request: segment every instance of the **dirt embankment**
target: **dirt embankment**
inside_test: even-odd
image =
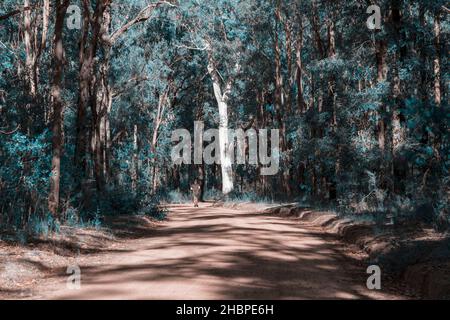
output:
[[[421,225],[407,226],[409,225],[397,226],[390,224],[380,224],[373,221],[356,216],[350,217],[341,217],[333,212],[314,211],[291,204],[270,207],[262,212],[266,214],[281,216],[298,221],[298,222],[334,235],[342,241],[350,248],[362,251],[367,261],[380,266],[385,276],[392,279],[400,279],[410,288],[419,294],[422,299],[450,299],[450,235],[436,232],[432,228]]]

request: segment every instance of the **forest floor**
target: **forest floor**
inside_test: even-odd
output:
[[[82,236],[85,244],[62,252],[44,248],[42,243],[31,247],[18,247],[0,243],[0,252],[7,258],[0,267],[0,298],[47,299],[405,299],[415,297],[402,286],[387,282],[382,282],[382,290],[368,290],[366,286],[366,272],[367,264],[362,254],[345,246],[335,237],[314,227],[277,216],[262,214],[260,207],[227,208],[214,206],[210,203],[202,203],[198,209],[188,205],[170,205],[168,217],[164,222],[154,222],[142,217],[130,224],[131,217],[124,217],[113,223],[112,233],[87,229]],[[81,288],[77,290],[67,288],[67,265],[78,265],[81,269]]]

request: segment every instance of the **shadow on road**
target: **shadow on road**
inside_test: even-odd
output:
[[[368,299],[375,297],[365,286],[366,278],[365,269],[335,249],[335,239],[306,229],[296,222],[276,217],[204,205],[196,209],[189,207],[178,205],[172,207],[167,223],[162,227],[153,231],[152,236],[145,239],[135,240],[136,249],[117,253],[112,265],[90,266],[83,266],[82,290],[74,292],[59,291],[56,298],[81,299],[264,299]]]

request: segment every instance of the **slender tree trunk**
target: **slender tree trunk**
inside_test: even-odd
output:
[[[151,187],[152,193],[155,193],[157,188],[157,161],[156,157],[157,145],[157,139],[158,129],[154,127],[150,150],[151,152],[151,166],[152,170],[151,179]],[[159,124],[158,124],[154,126],[159,126]]]
[[[104,8],[99,37],[102,43],[103,57],[99,66],[99,70],[98,85],[96,85],[97,90],[97,107],[99,114],[99,129],[100,133],[99,137],[100,143],[99,161],[100,165],[100,169],[102,172],[102,180],[106,183],[109,179],[109,151],[108,146],[110,145],[109,136],[110,138],[109,125],[109,119],[112,101],[112,94],[109,82],[110,59],[111,53],[111,45],[109,42],[109,34],[111,19],[110,5]]]
[[[275,21],[276,19],[275,30],[274,48],[275,58],[275,106],[277,121],[281,132],[280,137],[281,138],[280,145],[281,151],[284,153],[288,153],[288,148],[286,134],[286,127],[283,115],[286,111],[286,103],[283,91],[283,81],[281,59],[281,50],[279,42],[279,36],[278,34],[279,30],[278,25],[282,22],[281,11],[281,1],[277,0],[277,7],[275,13]],[[283,190],[289,197],[291,194],[291,190],[289,182],[289,165],[285,164],[281,178],[281,182],[283,186]],[[290,60],[290,52],[288,56]]]
[[[23,34],[25,49],[25,78],[30,97],[36,99],[38,94],[39,78],[39,63],[42,53],[46,46],[47,40],[50,9],[50,0],[43,0],[42,9],[42,14],[33,14],[31,10],[24,10],[23,15]],[[24,8],[30,7],[30,0],[24,0]],[[41,35],[40,40],[39,39],[39,34]]]
[[[275,105],[277,121],[281,131],[281,150],[284,151],[286,150],[286,135],[285,124],[283,119],[284,105],[283,84],[283,80],[281,66],[281,49],[279,44],[278,27],[279,23],[281,20],[281,7],[280,0],[278,0],[275,15],[276,22],[275,27],[274,52],[275,57],[274,61],[275,67]]]
[[[39,52],[39,56],[42,53],[46,46],[48,33],[49,20],[50,12],[50,0],[45,0],[43,1],[42,16],[42,29],[41,44]]]
[[[50,191],[48,199],[48,204],[49,210],[55,218],[58,218],[59,203],[60,197],[60,182],[61,170],[60,166],[63,146],[63,120],[64,106],[61,94],[62,89],[61,86],[63,74],[64,62],[63,28],[65,15],[69,2],[70,1],[66,0],[64,2],[56,1],[56,13],[54,37],[53,56],[53,69],[54,67],[53,81],[51,93],[53,111],[52,132],[52,173],[50,179]]]
[[[440,56],[440,35],[441,31],[440,20],[439,12],[435,14],[434,23],[434,33],[435,53],[435,57],[433,61],[434,81],[434,100],[436,105],[441,106],[441,76],[440,71],[441,67]]]
[[[377,82],[379,83],[385,81],[387,76],[386,50],[386,43],[382,40],[378,40],[376,46],[376,54],[377,76]],[[384,103],[379,112],[379,119],[377,127],[378,137],[378,145],[382,156],[384,157],[385,152],[385,148],[386,142],[385,143],[386,133],[385,110]]]
[[[151,153],[151,158],[152,176],[151,189],[154,194],[157,188],[157,159],[156,154],[157,156],[158,137],[161,124],[167,107],[170,88],[168,87],[165,91],[160,94],[158,104],[157,113],[154,122],[153,132],[152,137],[150,149]]]
[[[303,63],[302,59],[303,41],[303,23],[301,13],[297,13],[297,17],[299,25],[299,31],[296,48],[296,62],[297,72],[296,76],[297,86],[297,106],[300,112],[302,113],[306,111],[306,105],[303,94],[304,85],[303,84]]]
[[[292,113],[291,102],[291,94],[294,82],[294,79],[292,69],[292,30],[291,23],[288,18],[284,19],[285,41],[286,58],[287,64],[287,76],[288,82],[287,80],[288,87],[286,91],[285,98],[285,111],[288,117]]]
[[[421,63],[420,78],[419,86],[418,90],[420,93],[422,101],[426,104],[428,100],[428,96],[427,73],[427,57],[425,39],[425,35],[422,33],[419,40],[417,44],[419,53],[419,59]],[[419,17],[420,25],[423,30],[427,30],[426,29],[425,8],[423,3],[422,5],[421,3],[419,11]]]
[[[82,172],[92,172],[95,178],[97,191],[101,192],[104,188],[105,183],[104,174],[104,162],[103,158],[104,150],[104,144],[101,137],[105,136],[105,128],[104,114],[109,104],[110,93],[105,91],[102,85],[108,70],[102,70],[96,79],[96,56],[100,40],[108,40],[100,37],[105,37],[104,21],[108,16],[110,1],[106,0],[97,2],[92,17],[90,11],[90,4],[88,0],[83,0],[83,29],[81,33],[80,49],[79,60],[80,58],[79,95],[77,117],[77,136],[76,143],[75,162]],[[94,165],[93,170],[87,167],[87,134],[88,123],[86,118],[88,107],[90,107],[91,115],[89,138],[90,138],[90,152]],[[105,92],[101,99],[98,97]],[[109,22],[107,24],[109,28]]]
[[[36,97],[37,91],[37,82],[36,67],[36,53],[34,43],[34,36],[35,36],[33,31],[38,31],[33,28],[33,23],[32,14],[30,10],[25,10],[23,14],[23,22],[24,28],[23,32],[24,36],[25,54],[26,55],[25,64],[25,70],[26,82],[28,86],[29,93],[32,98]],[[24,0],[24,8],[31,6],[29,0]]]
[[[390,171],[389,173],[391,178],[389,183],[388,190],[392,192],[402,193],[401,187],[402,185],[402,181],[405,177],[404,171],[405,172],[409,171],[405,168],[405,162],[402,158],[399,152],[401,147],[405,142],[406,134],[405,129],[402,125],[401,116],[401,112],[402,102],[404,99],[402,92],[404,87],[400,77],[400,69],[407,53],[406,48],[398,45],[394,61],[394,68],[392,69],[393,77],[392,95],[394,99],[395,104],[391,113],[389,138],[391,161],[389,165]],[[399,44],[405,41],[405,36],[402,30],[403,17],[402,16],[402,10],[406,10],[405,8],[406,4],[402,6],[400,1],[394,1],[392,7],[392,21],[394,26],[396,41]],[[406,167],[409,165],[406,162]]]
[[[331,76],[328,82],[328,90],[329,100],[332,106],[332,122],[333,130],[336,131],[337,123],[337,113],[335,100],[336,98],[335,89],[335,85],[336,85],[334,76]],[[334,59],[336,55],[335,32],[333,18],[329,20],[328,27],[328,56],[330,59]]]
[[[133,131],[133,147],[132,168],[131,179],[132,181],[132,189],[135,193],[137,189],[138,171],[138,126],[134,124]]]
[[[316,43],[316,47],[320,58],[321,59],[325,58],[325,54],[326,54],[320,34],[320,19],[317,8],[316,1],[317,0],[313,0],[312,4],[313,6],[313,11],[312,24],[314,36],[314,39]]]
[[[91,101],[92,91],[92,79],[94,75],[94,59],[97,51],[98,27],[98,23],[94,23],[94,28],[91,40],[89,39],[91,20],[90,5],[88,0],[83,0],[83,26],[81,32],[79,59],[80,64],[79,77],[79,90],[77,110],[76,131],[75,163],[80,170],[82,175],[88,174],[87,161],[87,130],[88,128],[86,119],[87,107]]]
[[[341,164],[341,149],[340,142],[338,138],[338,128],[337,105],[337,98],[336,89],[337,83],[334,75],[332,75],[328,82],[328,90],[329,100],[331,104],[332,114],[332,130],[336,138],[338,139],[336,147],[336,156],[335,160],[334,177],[333,181],[328,181],[328,178],[325,179],[326,186],[324,186],[327,190],[327,198],[333,200],[337,197],[336,191],[338,190],[337,185],[339,179]],[[334,20],[333,16],[328,23],[328,57],[331,59],[335,59],[336,55],[336,38]]]

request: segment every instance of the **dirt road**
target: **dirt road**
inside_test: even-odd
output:
[[[66,277],[59,276],[53,283],[42,286],[36,298],[45,299],[343,299],[399,298],[382,291],[375,292],[367,289],[365,267],[342,255],[337,248],[336,242],[322,234],[294,221],[247,211],[213,207],[209,204],[203,204],[198,208],[182,205],[171,206],[167,222],[160,228],[154,230],[149,238],[127,241],[122,249],[103,254],[104,263],[92,265],[81,265],[81,290],[70,290],[66,288]]]

